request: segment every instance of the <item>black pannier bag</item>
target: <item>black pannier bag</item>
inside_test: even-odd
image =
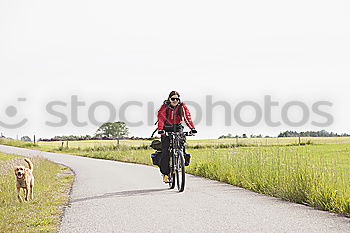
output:
[[[151,154],[152,164],[155,165],[159,166],[159,164],[161,156],[161,151],[157,151]]]
[[[153,140],[150,146],[152,148],[156,150],[157,150],[161,151],[162,147],[161,145],[161,141],[159,140]]]
[[[153,165],[157,165],[159,166],[160,159],[161,157],[161,148],[162,150],[161,141],[159,140],[153,140],[150,146],[152,148],[156,150],[156,152],[152,153],[151,156],[152,161]]]
[[[186,153],[185,155],[184,153],[185,162],[185,166],[189,166],[190,162],[191,155]]]

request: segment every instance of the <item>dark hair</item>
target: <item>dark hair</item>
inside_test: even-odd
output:
[[[179,95],[177,96],[180,97],[180,94],[176,91],[172,91],[169,93],[168,100],[172,97],[171,96],[175,95]]]

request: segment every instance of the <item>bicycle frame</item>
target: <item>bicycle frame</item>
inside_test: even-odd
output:
[[[186,140],[186,136],[190,136],[194,135],[188,132],[183,132],[181,128],[178,132],[166,132],[166,135],[170,137],[169,153],[170,157],[170,177],[171,183],[170,181],[169,185],[172,190],[175,186],[175,177],[176,177],[178,189],[180,193],[184,190],[185,182],[185,174],[184,157],[183,150],[185,147]],[[180,184],[180,180],[179,173],[181,173],[181,182]]]

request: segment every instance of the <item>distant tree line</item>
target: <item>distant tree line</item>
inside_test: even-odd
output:
[[[101,136],[97,137],[88,135],[82,136],[68,135],[70,136],[56,136],[52,138],[40,138],[39,141],[70,141],[89,140],[113,140],[120,139],[139,140],[150,140],[155,138],[147,138],[131,136],[132,137],[120,137],[122,138],[112,137]]]
[[[245,134],[240,135],[242,136],[238,135],[235,135],[235,136],[230,133],[226,134],[228,135],[222,135],[218,138],[220,139],[231,138],[247,138],[249,137]],[[251,138],[263,138],[264,136],[260,134],[258,135],[251,134],[250,137]],[[270,136],[265,136],[265,138],[267,138]]]
[[[322,131],[308,131],[302,132],[290,131],[286,131],[282,132],[277,136],[280,137],[318,137],[335,137],[350,136],[349,134],[344,133],[340,134],[331,132],[328,132],[324,130],[320,130]]]
[[[319,131],[308,131],[302,132],[292,131],[288,131],[280,132],[278,136],[279,137],[335,137],[350,136],[349,134],[344,133],[340,134],[331,132],[327,132],[326,130],[323,130]],[[220,139],[231,138],[247,138],[249,137],[245,134],[239,135],[233,135],[230,133],[226,134],[228,135],[222,135],[218,138]],[[271,136],[264,136],[260,134],[258,135],[251,134],[250,137],[251,138],[268,138]]]
[[[117,121],[119,122],[107,122],[101,125],[97,130],[94,136],[87,135],[83,136],[77,136],[73,135],[67,136],[56,136],[52,138],[46,139],[38,139],[41,141],[65,141],[86,140],[113,140],[117,139],[117,140],[121,139],[140,140],[149,140],[153,138],[145,138],[137,137],[131,136],[133,137],[128,137],[129,132],[127,127],[125,123],[121,121]]]

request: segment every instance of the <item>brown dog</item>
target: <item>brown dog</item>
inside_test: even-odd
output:
[[[20,189],[22,188],[24,191],[25,200],[28,201],[28,196],[30,192],[30,197],[31,201],[33,198],[34,178],[33,173],[32,175],[33,169],[33,164],[30,160],[25,158],[25,162],[28,164],[29,168],[27,168],[24,166],[17,166],[15,169],[16,180],[17,196],[20,202],[22,202],[23,201],[20,195]]]

